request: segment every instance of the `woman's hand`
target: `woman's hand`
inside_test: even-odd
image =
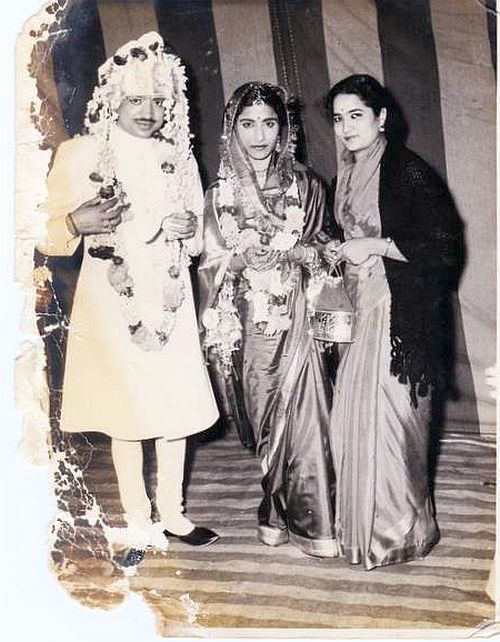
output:
[[[70,219],[76,229],[78,234],[100,234],[111,233],[120,224],[122,219],[121,215],[123,211],[127,209],[130,205],[119,203],[117,196],[107,200],[103,200],[100,196],[96,197],[82,204],[70,214]]]
[[[345,261],[352,265],[362,265],[368,261],[373,255],[382,255],[385,249],[386,245],[385,241],[379,238],[359,238],[351,239],[341,244],[338,248],[338,253],[339,261]]]
[[[332,265],[345,261],[350,264],[355,265],[362,265],[368,262],[371,257],[380,256],[390,258],[398,261],[407,262],[406,257],[402,254],[393,241],[389,238],[369,237],[359,238],[351,239],[341,244],[337,241],[332,241],[326,245],[323,251],[323,255],[326,261]]]
[[[243,255],[247,266],[258,271],[262,271],[274,267],[280,258],[280,252],[271,248],[259,247],[253,247],[246,249]]]
[[[185,211],[183,212],[175,212],[164,218],[162,222],[162,228],[165,232],[166,238],[168,240],[178,240],[191,238],[195,235],[198,223],[198,220],[195,214],[191,211]]]
[[[325,244],[321,250],[321,254],[326,262],[333,266],[337,264],[341,259],[338,252],[341,242],[339,239],[334,239]]]
[[[344,260],[348,263],[354,265],[361,265],[367,261],[372,255],[377,253],[373,243],[381,239],[365,238],[355,238],[347,241],[340,245],[338,249],[338,255],[341,261]]]

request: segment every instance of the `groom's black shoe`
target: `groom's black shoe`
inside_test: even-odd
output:
[[[174,537],[187,544],[194,546],[207,546],[217,541],[220,537],[217,533],[207,528],[195,526],[187,535],[178,535],[166,529],[163,532],[167,538]]]
[[[113,561],[122,567],[126,568],[136,566],[142,562],[145,556],[145,550],[133,548],[129,548],[116,555],[113,559]]]

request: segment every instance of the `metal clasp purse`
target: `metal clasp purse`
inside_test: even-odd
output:
[[[339,267],[335,265],[327,274],[322,276],[319,282],[313,285],[310,300],[310,321],[314,339],[327,343],[349,343],[354,340],[355,318],[355,312],[346,290],[342,273]]]

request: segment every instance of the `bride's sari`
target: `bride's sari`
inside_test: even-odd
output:
[[[326,373],[323,354],[310,332],[307,304],[307,286],[311,265],[303,265],[289,259],[287,252],[297,242],[311,248],[322,226],[325,201],[324,188],[311,171],[294,161],[289,119],[281,125],[279,150],[274,153],[264,186],[259,188],[254,172],[235,134],[235,124],[240,102],[257,86],[270,86],[251,82],[237,90],[226,108],[219,179],[207,192],[205,204],[205,248],[200,262],[201,316],[204,326],[206,348],[210,351],[212,367],[226,415],[230,415],[244,445],[255,448],[262,465],[264,497],[259,508],[259,540],[270,545],[279,545],[289,540],[308,554],[332,557],[337,554],[334,526],[335,481],[329,435],[329,415],[331,407],[331,387]],[[254,243],[280,250],[279,260],[268,269],[257,271],[249,265],[238,272],[231,269],[233,256],[241,256]],[[287,113],[285,95],[279,88],[273,88]]]

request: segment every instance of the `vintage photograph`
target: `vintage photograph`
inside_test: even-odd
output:
[[[498,634],[496,619],[496,154],[497,1],[493,0],[57,0],[45,4],[19,30],[16,52],[16,279],[24,289],[23,330],[36,338],[16,360],[17,397],[25,428],[20,450],[27,462],[47,470],[55,510],[47,527],[46,564],[69,601],[98,612],[115,611],[134,595],[154,623],[157,637],[280,638],[471,637]]]

